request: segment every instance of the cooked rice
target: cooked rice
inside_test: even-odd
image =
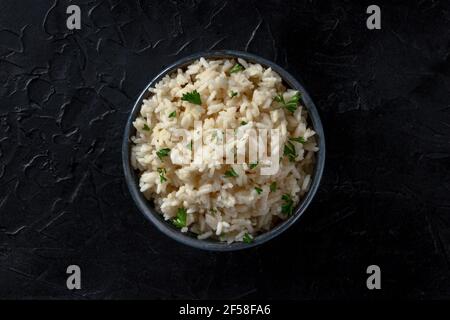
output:
[[[289,217],[282,211],[284,194],[289,195],[293,201],[294,208],[309,189],[314,163],[314,154],[317,150],[314,130],[308,127],[306,110],[301,104],[293,114],[273,100],[276,95],[282,93],[286,102],[295,95],[296,91],[285,88],[279,75],[271,69],[239,59],[236,61],[246,69],[233,73],[228,72],[237,62],[231,59],[209,60],[202,58],[182,70],[167,75],[150,90],[150,97],[144,100],[139,116],[133,123],[137,131],[132,139],[131,160],[133,167],[140,172],[139,186],[146,198],[153,201],[157,210],[168,220],[176,219],[179,208],[187,209],[186,226],[179,227],[181,232],[192,232],[200,239],[210,238],[228,242],[243,241],[271,229],[278,223]],[[289,160],[280,149],[280,163],[278,172],[273,175],[260,175],[262,164],[251,170],[248,164],[231,164],[220,163],[212,155],[212,137],[204,134],[203,154],[207,154],[202,163],[174,164],[174,156],[191,158],[191,149],[182,141],[171,133],[175,129],[194,130],[194,121],[202,121],[204,133],[213,128],[220,130],[241,128],[280,129],[280,146],[284,146],[291,137],[304,137],[305,143],[293,143],[297,155],[294,162]],[[196,89],[201,96],[202,106],[181,100],[183,95]],[[170,155],[161,160],[156,153],[163,148],[171,148]],[[239,177],[226,177],[224,173],[232,167]],[[270,185],[275,182],[277,186],[276,190],[271,190]],[[177,112],[175,117],[168,117],[173,111]],[[230,92],[236,92],[237,96],[231,97]],[[164,172],[165,182],[159,175]],[[257,192],[256,187],[263,191]]]

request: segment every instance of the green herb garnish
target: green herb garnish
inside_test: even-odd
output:
[[[187,214],[187,210],[184,208],[179,208],[177,212],[177,217],[172,220],[175,226],[179,228],[182,228],[186,226]]]
[[[238,175],[233,168],[231,168],[225,172],[225,177],[238,177]]]
[[[275,101],[281,103],[285,104],[284,103],[284,98],[282,94],[277,94],[274,98]]]
[[[188,93],[183,94],[181,100],[190,102],[191,103],[198,105],[200,105],[202,104],[200,95],[196,90],[193,91]]]
[[[240,125],[244,125],[249,124],[245,121],[241,121]]]
[[[244,70],[244,68],[241,64],[237,63],[230,69],[229,73],[230,71],[230,74],[238,72]]]
[[[306,140],[302,137],[298,137],[294,138],[289,138],[289,140],[297,142],[302,144],[306,143]]]
[[[252,243],[254,239],[253,238],[250,234],[246,233],[247,234],[244,234],[243,238],[243,242],[246,243]]]
[[[274,98],[275,101],[281,103],[283,108],[284,108],[293,113],[296,111],[300,100],[300,93],[297,91],[295,95],[293,96],[286,102],[282,94],[279,94],[276,96]]]
[[[187,144],[186,147],[191,150],[192,150],[193,142],[191,139],[190,143]]]
[[[249,168],[252,169],[253,169],[257,166],[259,162],[257,162],[255,163],[249,164]]]
[[[296,152],[295,147],[292,143],[288,141],[285,145],[283,155],[288,157],[291,162],[294,162],[297,156]]]
[[[214,131],[211,136],[211,141],[216,141],[218,137],[217,135],[217,131]]]
[[[150,131],[150,127],[145,123],[143,126],[143,130],[148,131]]]
[[[275,192],[277,189],[277,184],[276,182],[272,182],[270,185],[270,190],[271,192]]]
[[[293,201],[289,195],[287,194],[283,194],[282,197],[282,199],[284,202],[281,208],[281,211],[284,215],[285,213],[288,217],[292,215],[293,211]]]
[[[261,188],[257,187],[255,187],[255,191],[259,194],[261,194],[263,190]]]
[[[167,181],[167,180],[166,176],[165,178],[166,170],[165,168],[158,168],[157,170],[159,174],[160,178],[160,182],[162,183],[166,181]]]
[[[229,96],[231,98],[232,98],[238,95],[238,92],[230,91]]]
[[[171,150],[170,148],[165,148],[158,150],[156,153],[159,159],[162,160],[163,160],[163,158],[168,156]]]
[[[298,106],[300,99],[300,93],[297,91],[295,95],[291,97],[289,101],[283,106],[292,113],[294,113],[296,110]]]
[[[176,116],[176,111],[174,111],[170,113],[168,117],[171,118],[177,117]]]

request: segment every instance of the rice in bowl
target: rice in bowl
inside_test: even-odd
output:
[[[285,88],[279,75],[271,69],[239,59],[205,59],[201,58],[185,68],[166,76],[150,89],[150,97],[144,100],[139,115],[133,123],[137,134],[132,138],[131,155],[131,164],[139,173],[139,189],[148,200],[153,200],[156,209],[167,220],[183,232],[192,232],[200,239],[212,238],[230,243],[234,241],[251,242],[256,235],[268,231],[280,222],[287,219],[309,188],[314,167],[314,154],[317,150],[315,132],[308,126],[306,109],[302,105],[300,92]],[[267,138],[270,157],[277,153],[277,170],[271,174],[262,174],[272,159],[259,158],[253,162],[247,155],[244,162],[228,162],[225,155],[215,152],[222,147],[225,153],[236,147],[243,147],[246,154],[251,153],[252,144],[260,147],[259,140],[252,140],[251,130],[277,131],[279,136]],[[237,139],[230,141],[226,136],[230,131],[236,133]],[[191,133],[187,139],[176,134],[180,130]],[[201,161],[194,161],[199,154]]]

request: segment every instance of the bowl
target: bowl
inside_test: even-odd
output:
[[[305,211],[311,202],[319,186],[325,164],[325,142],[322,124],[317,110],[309,95],[301,84],[285,70],[276,64],[266,59],[250,53],[231,50],[222,50],[220,51],[202,52],[190,55],[180,59],[167,67],[151,80],[136,100],[126,124],[122,146],[122,156],[125,179],[133,199],[140,210],[160,231],[176,241],[195,248],[213,251],[234,251],[258,246],[281,234],[296,222]],[[146,199],[139,189],[138,174],[132,167],[130,159],[131,137],[135,135],[136,131],[132,124],[139,113],[143,100],[150,95],[148,89],[161,80],[165,75],[185,67],[201,57],[206,59],[223,58],[241,58],[249,62],[258,63],[265,67],[270,67],[279,74],[287,87],[301,92],[303,103],[308,110],[309,122],[316,133],[317,144],[319,151],[315,153],[316,161],[309,190],[296,207],[293,215],[270,230],[264,233],[254,237],[254,241],[250,243],[236,242],[229,244],[215,240],[198,240],[193,233],[183,233],[168,221],[164,220],[163,216],[157,212],[150,201]]]

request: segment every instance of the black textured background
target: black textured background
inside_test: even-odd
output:
[[[366,29],[367,3],[343,1],[95,1],[0,0],[0,298],[272,298],[276,299],[359,298],[450,298],[450,36],[450,7],[448,1],[390,1],[388,5],[377,1],[382,10],[382,30],[370,31]],[[134,99],[152,77],[166,65],[185,55],[206,49],[229,49],[246,50],[277,62],[302,80],[320,110],[327,137],[327,161],[322,185],[311,207],[295,226],[278,238],[258,248],[234,253],[212,253],[195,250],[177,243],[158,232],[138,211],[128,193],[122,175],[120,151],[123,128]],[[370,263],[380,265],[382,273],[382,289],[376,292],[367,290],[365,270]],[[66,8],[69,3],[80,5],[82,13],[82,30],[69,31],[66,27]],[[66,290],[66,266],[78,264],[82,271],[82,291]]]

